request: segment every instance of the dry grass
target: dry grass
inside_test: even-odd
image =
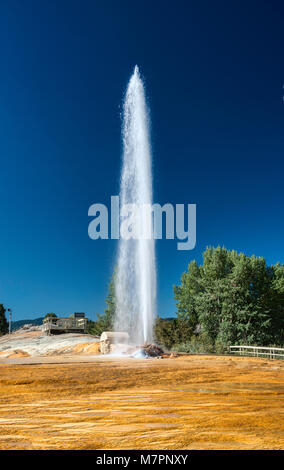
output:
[[[102,358],[98,356],[88,363],[70,363],[23,365],[12,365],[0,364],[0,449],[243,449],[284,449],[283,400],[283,376],[284,366],[282,361],[247,358],[237,358],[202,356],[192,356],[184,358],[156,360],[143,360]]]

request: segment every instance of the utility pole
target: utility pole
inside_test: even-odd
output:
[[[12,311],[9,307],[8,309],[9,315],[9,334],[11,334],[11,327],[12,315]]]

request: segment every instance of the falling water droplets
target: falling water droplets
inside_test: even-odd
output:
[[[153,341],[153,326],[156,308],[156,276],[154,239],[145,239],[140,232],[137,239],[126,240],[121,238],[119,242],[115,285],[116,299],[116,306],[115,329],[119,331],[128,331],[130,340],[139,344]],[[123,143],[123,159],[120,186],[120,204],[135,204],[139,206],[143,204],[152,204],[152,184],[151,151],[148,121],[148,112],[145,97],[144,85],[141,79],[137,64],[130,79],[126,93],[123,110],[123,127],[122,131]]]

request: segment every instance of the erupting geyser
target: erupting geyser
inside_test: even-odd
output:
[[[142,233],[147,221],[144,217],[143,211],[139,209],[139,227],[134,238],[126,239],[121,237],[119,243],[115,285],[116,299],[116,307],[115,330],[128,332],[130,341],[139,344],[151,342],[153,338],[153,328],[156,306],[156,283],[155,248],[153,236],[146,238]],[[122,136],[123,134],[123,160],[120,187],[120,205],[133,204],[138,208],[145,204],[152,204],[152,179],[151,156],[148,115],[143,83],[140,77],[137,65],[129,82],[124,103]]]

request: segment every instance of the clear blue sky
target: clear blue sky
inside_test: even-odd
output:
[[[197,246],[192,252],[176,251],[176,241],[157,241],[157,252],[159,281],[158,304],[160,315],[172,316],[175,312],[172,286],[179,281],[181,274],[193,258],[201,262],[201,255],[207,245],[224,245],[228,248],[265,257],[268,263],[284,262],[283,240],[284,226],[283,156],[284,150],[283,118],[284,48],[284,8],[280,1],[156,1],[119,0],[69,1],[55,0],[27,1],[3,0],[0,7],[1,72],[0,77],[0,177],[0,302],[13,309],[14,319],[33,318],[52,311],[63,315],[84,310],[90,318],[103,311],[108,281],[114,264],[116,241],[94,241],[88,238],[88,208],[93,202],[109,203],[110,196],[118,193],[121,150],[120,117],[123,94],[134,65],[138,64],[144,76],[151,110],[154,169],[154,200],[160,203],[197,203]]]

